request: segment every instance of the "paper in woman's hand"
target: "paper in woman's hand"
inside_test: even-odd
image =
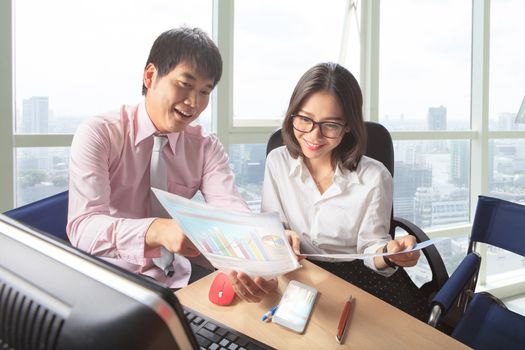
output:
[[[443,240],[449,239],[446,237],[438,237],[417,244],[413,247],[398,252],[378,253],[366,253],[360,254],[356,253],[332,254],[301,254],[301,256],[308,257],[326,258],[335,261],[351,261],[357,259],[363,259],[371,257],[376,257],[393,255],[403,253],[405,253],[422,249]]]

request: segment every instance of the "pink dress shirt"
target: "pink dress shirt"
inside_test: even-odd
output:
[[[73,245],[133,272],[147,275],[172,288],[179,288],[187,285],[191,272],[191,265],[186,258],[176,255],[174,262],[174,275],[170,278],[165,277],[162,271],[152,263],[152,258],[160,257],[160,249],[145,246],[145,233],[155,217],[150,217],[150,161],[153,144],[153,135],[156,131],[142,103],[138,105],[124,105],[117,111],[88,119],[80,125],[75,134],[70,153],[69,209],[67,231],[70,240]],[[169,146],[164,148],[168,172],[168,191],[191,199],[199,189],[208,203],[236,210],[249,211],[248,207],[237,191],[226,153],[215,135],[206,135],[200,126],[189,125],[183,132],[168,134]]]

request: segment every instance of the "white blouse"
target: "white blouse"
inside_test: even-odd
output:
[[[301,237],[301,252],[322,254],[349,253],[374,253],[392,239],[389,232],[393,197],[392,176],[382,163],[364,155],[355,171],[350,171],[339,166],[335,170],[333,182],[325,192],[321,194],[301,157],[292,158],[286,147],[282,146],[272,151],[267,157],[263,188],[262,205],[262,212],[277,211],[285,227],[298,233]],[[380,271],[376,269],[373,258],[368,258],[364,260],[366,266],[384,275],[390,275],[396,270],[389,267]]]

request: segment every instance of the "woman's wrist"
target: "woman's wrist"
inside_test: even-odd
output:
[[[386,265],[392,268],[396,268],[400,266],[396,264],[390,260],[387,256],[383,256],[383,259]],[[388,253],[387,245],[385,245],[382,251],[384,252],[382,253]]]

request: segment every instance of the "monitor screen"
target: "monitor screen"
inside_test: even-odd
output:
[[[197,348],[197,343],[185,319],[182,308],[172,291],[154,282],[142,278],[85,253],[60,241],[53,237],[29,228],[6,216],[0,214],[0,348],[31,349],[182,349]]]

